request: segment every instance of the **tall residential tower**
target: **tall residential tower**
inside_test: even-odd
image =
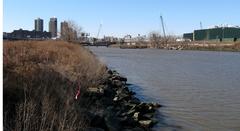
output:
[[[53,17],[54,18],[50,18],[49,25],[49,32],[51,32],[52,37],[57,37],[57,18]]]
[[[35,31],[39,31],[43,32],[43,19],[38,18],[36,19],[35,20]]]

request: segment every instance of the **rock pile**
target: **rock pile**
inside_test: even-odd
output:
[[[140,131],[149,130],[153,125],[157,123],[157,120],[154,120],[153,116],[157,108],[161,107],[161,105],[154,103],[147,103],[141,102],[138,98],[134,96],[134,92],[130,91],[126,84],[127,79],[115,71],[108,70],[109,77],[107,81],[102,85],[96,88],[89,88],[88,91],[89,94],[91,94],[93,100],[94,98],[94,103],[102,106],[102,111],[94,112],[95,116],[92,117],[91,124],[92,127],[87,129],[90,131],[99,131],[103,130],[114,131],[118,131],[122,130],[129,131]]]

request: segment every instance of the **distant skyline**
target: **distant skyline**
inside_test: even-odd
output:
[[[38,17],[44,20],[44,30],[48,31],[48,23],[51,17],[55,16],[58,20],[58,31],[60,31],[60,22],[67,20],[72,20],[82,27],[84,31],[90,33],[91,36],[96,36],[100,23],[102,23],[102,29],[101,27],[100,38],[104,35],[122,37],[128,34],[135,36],[138,34],[144,35],[148,35],[149,32],[154,31],[162,32],[160,21],[160,15],[163,16],[166,28],[166,33],[169,34],[181,35],[186,32],[191,32],[195,29],[200,29],[200,22],[202,22],[203,28],[207,28],[213,25],[227,24],[240,26],[240,7],[239,9],[240,1],[238,0],[201,0],[196,1],[192,0],[170,0],[166,1],[154,0],[99,0],[44,0],[3,0],[3,32],[9,32],[21,28],[29,30],[34,30],[34,20],[38,18]]]

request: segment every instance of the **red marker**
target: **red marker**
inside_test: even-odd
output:
[[[77,100],[79,95],[80,95],[80,87],[77,91],[77,93],[75,97],[76,101]]]
[[[80,84],[79,84],[77,92],[75,96],[76,101],[77,100],[80,94]]]

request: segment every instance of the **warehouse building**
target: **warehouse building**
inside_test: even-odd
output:
[[[195,41],[201,41],[205,40],[210,41],[220,41],[218,42],[227,41],[240,41],[240,28],[238,27],[216,27],[214,28],[206,29],[196,30],[195,29],[193,33],[187,33],[183,34],[183,38],[185,39],[189,39]]]
[[[36,30],[31,31],[27,30],[20,29],[18,30],[14,30],[13,32],[9,33],[4,32],[3,35],[3,39],[16,40],[34,39],[50,39],[51,37],[51,33],[49,32],[43,31],[45,32],[40,31],[36,31]]]
[[[183,38],[186,39],[193,41],[193,33],[185,33],[184,35],[183,33]]]

